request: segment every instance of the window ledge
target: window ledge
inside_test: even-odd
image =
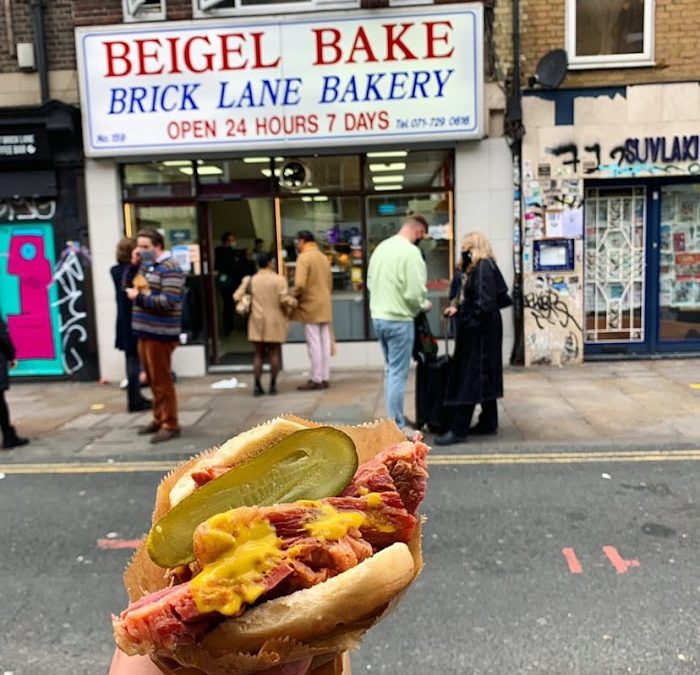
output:
[[[639,68],[643,68],[656,67],[656,62],[652,59],[643,59],[632,61],[623,61],[611,59],[588,61],[570,61],[567,69],[571,71],[597,69]]]

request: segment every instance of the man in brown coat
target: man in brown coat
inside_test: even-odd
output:
[[[330,372],[330,360],[332,344],[331,326],[332,316],[331,294],[332,288],[332,274],[329,260],[320,250],[313,234],[306,229],[297,233],[300,253],[296,263],[294,292],[299,304],[293,318],[305,324],[305,335],[311,366],[310,380],[296,388],[300,390],[311,390],[327,388],[329,384]]]

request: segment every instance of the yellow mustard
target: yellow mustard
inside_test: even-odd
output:
[[[244,605],[251,605],[266,591],[265,576],[286,560],[292,560],[303,547],[295,546],[283,551],[281,541],[272,525],[256,509],[240,508],[212,516],[195,531],[195,549],[203,569],[189,584],[197,609],[203,613],[215,611],[228,616],[236,616]],[[307,509],[308,515],[302,525],[310,536],[325,541],[338,541],[345,537],[351,528],[360,528],[365,522],[381,532],[392,532],[395,528],[372,512],[368,514],[358,511],[340,511],[328,504],[314,499],[296,502]],[[382,504],[381,494],[371,493],[366,496],[369,509],[375,509]]]
[[[268,520],[262,519],[247,523],[236,523],[231,512],[212,517],[198,530],[198,550],[207,552],[199,557],[204,569],[191,581],[190,588],[197,608],[203,613],[215,611],[228,616],[235,616],[240,612],[243,604],[249,605],[256,601],[265,590],[264,577],[282,562],[284,556],[279,538]]]

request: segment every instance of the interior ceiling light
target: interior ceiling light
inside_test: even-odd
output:
[[[404,176],[400,174],[394,175],[372,175],[372,179],[374,183],[393,183],[400,182],[404,180]]]
[[[161,162],[164,166],[173,167],[191,166],[192,163],[191,160],[169,160]]]
[[[393,151],[375,152],[371,152],[367,153],[367,157],[372,158],[376,158],[405,157],[408,155],[408,151]]]
[[[271,170],[266,168],[261,170],[261,174],[268,178],[269,178],[274,174]],[[275,177],[279,177],[280,173],[280,169],[275,169],[274,172]]]
[[[271,158],[267,157],[244,157],[242,161],[245,163],[251,164],[258,163],[269,163]]]
[[[223,174],[223,169],[220,167],[212,165],[206,165],[197,167],[197,171],[199,175],[218,175]]]
[[[329,201],[329,197],[327,196],[315,196],[317,197],[313,197],[313,201],[318,202],[325,202]]]
[[[395,190],[399,191],[403,189],[403,185],[378,185],[373,188],[377,191]]]
[[[313,198],[311,197],[306,196],[301,198],[303,202],[311,202]]]
[[[396,171],[402,171],[406,169],[406,162],[395,162],[393,163],[379,163],[369,164],[369,170],[373,172]]]
[[[223,169],[217,166],[211,165],[201,165],[197,167],[197,171],[199,175],[218,175],[223,174]],[[187,175],[192,175],[193,171],[191,167],[181,167],[179,171]]]
[[[298,190],[299,193],[308,194],[316,194],[320,192],[320,189],[315,187],[310,187],[308,188],[303,188]]]

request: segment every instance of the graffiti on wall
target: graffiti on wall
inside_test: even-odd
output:
[[[68,241],[58,261],[53,278],[54,284],[58,286],[58,299],[55,306],[60,310],[61,319],[59,331],[61,336],[63,359],[63,369],[66,374],[72,374],[83,368],[84,362],[78,349],[78,344],[88,341],[87,316],[84,306],[83,297],[86,274],[83,266],[90,263],[89,252],[77,242]]]
[[[0,296],[4,315],[17,350],[18,366],[12,371],[13,376],[69,375],[78,372],[85,364],[76,346],[88,340],[87,314],[84,308],[85,270],[89,262],[89,253],[73,242],[67,242],[57,262],[55,254],[54,227],[50,219],[56,212],[55,200],[0,200]]]
[[[581,320],[581,298],[579,277],[575,275],[560,275],[556,276],[544,275],[532,276],[528,275],[525,280],[524,307],[524,315],[526,350],[526,365],[554,365],[558,366],[583,361]]]
[[[579,167],[584,175],[615,178],[661,175],[700,175],[700,135],[684,135],[669,137],[630,137],[607,151],[605,159],[600,143],[585,144],[581,147],[572,141],[552,147],[545,148],[546,153],[561,160],[555,170],[558,176],[579,174]]]
[[[0,221],[18,222],[29,221],[41,221],[50,220],[55,216],[56,210],[56,201],[52,199],[19,198],[17,199],[8,199],[0,200]]]

